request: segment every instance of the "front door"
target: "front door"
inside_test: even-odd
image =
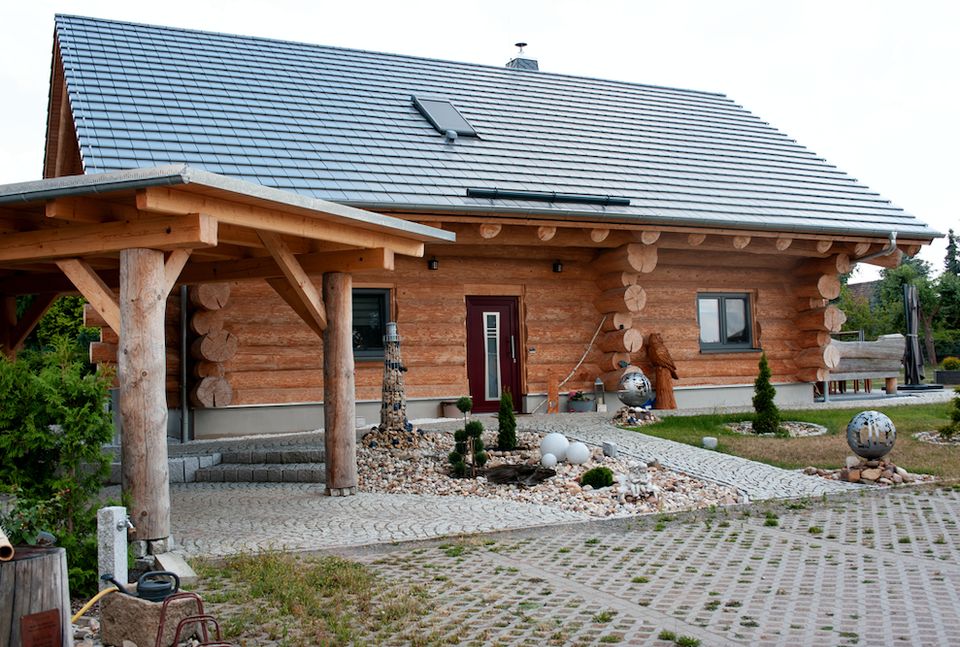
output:
[[[506,390],[511,393],[516,409],[520,392],[520,349],[518,299],[513,297],[468,296],[466,300],[467,308],[467,369],[470,393],[476,413],[498,411],[501,393]]]

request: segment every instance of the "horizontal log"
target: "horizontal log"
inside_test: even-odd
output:
[[[831,369],[836,368],[840,361],[840,353],[832,343],[820,348],[811,348],[805,349],[797,353],[795,361],[796,365],[800,368],[824,368]]]
[[[822,330],[820,331],[806,331],[798,332],[794,339],[798,348],[819,348],[831,343],[831,337],[828,331]]]
[[[822,382],[827,380],[830,374],[829,370],[822,368],[804,368],[796,371],[795,375],[797,380],[801,382]]]
[[[625,352],[632,353],[637,352],[643,347],[643,338],[642,334],[638,329],[628,328],[602,334],[597,338],[596,347],[605,352]]]
[[[627,329],[633,327],[634,321],[633,313],[627,312],[613,312],[611,313],[607,313],[603,323],[603,331],[609,331]]]
[[[194,313],[190,320],[190,329],[194,334],[203,335],[220,330],[224,327],[225,313],[224,309],[217,309],[213,310],[201,310]],[[270,313],[275,316],[275,312]]]
[[[631,355],[625,352],[619,353],[605,353],[599,356],[598,360],[598,364],[602,371],[621,370],[631,364]]]
[[[840,295],[841,285],[840,281],[837,275],[833,274],[824,274],[816,277],[816,281],[802,282],[795,290],[796,295],[800,297],[819,298],[830,300],[836,299]]]
[[[626,287],[632,285],[636,285],[640,275],[636,272],[631,272],[621,271],[600,275],[596,281],[596,285],[599,290],[604,291],[611,289]]]
[[[641,371],[639,367],[632,365],[622,369],[604,372],[600,376],[606,391],[615,393],[619,390],[620,380],[625,373],[629,373]]]
[[[841,357],[838,365],[832,368],[832,373],[870,372],[877,373],[899,373],[902,367],[902,356],[892,358],[857,358]]]
[[[229,360],[236,354],[240,339],[234,334],[226,330],[220,330],[200,337],[191,345],[191,353],[194,358],[208,361],[221,362]]]
[[[800,312],[795,319],[795,325],[800,330],[807,330],[811,331],[824,330],[832,332],[838,332],[846,320],[846,315],[835,306],[829,305],[824,308],[819,308]]]
[[[209,283],[191,287],[189,291],[189,298],[192,304],[195,306],[209,310],[218,310],[226,306],[229,300],[231,289],[231,283],[221,282],[223,283]]]
[[[633,313],[637,313],[643,310],[647,299],[645,289],[638,285],[630,285],[625,287],[606,290],[599,295],[594,303],[598,311],[602,313],[613,313],[625,311]]]
[[[118,343],[96,342],[91,342],[89,348],[89,362],[92,364],[115,363],[117,362]]]
[[[639,243],[633,243],[601,253],[591,264],[591,268],[599,274],[603,274],[621,271],[644,273],[652,272],[656,268],[658,256],[656,247]]]
[[[194,364],[192,372],[194,377],[198,378],[215,377],[223,377],[225,374],[225,364],[221,362],[199,361]]]
[[[202,408],[209,408],[224,407],[230,405],[233,400],[233,392],[229,379],[222,377],[205,377],[197,384],[191,392],[191,401],[194,406]]]
[[[809,275],[830,274],[846,274],[853,270],[853,264],[848,254],[844,253],[840,253],[823,259],[809,259],[797,265],[797,274]]]
[[[901,334],[884,335],[872,342],[846,342],[838,341],[834,342],[842,358],[854,358],[901,359],[905,350],[905,339]]]

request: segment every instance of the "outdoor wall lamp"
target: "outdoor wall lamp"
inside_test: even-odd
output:
[[[554,273],[561,273],[563,270],[563,265],[561,261],[557,260],[553,262],[552,269]]]
[[[434,257],[427,261],[427,266],[428,270],[435,271],[439,269],[439,261]]]

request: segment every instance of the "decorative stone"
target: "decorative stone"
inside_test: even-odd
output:
[[[603,455],[607,456],[611,458],[618,458],[618,447],[615,443],[611,442],[604,441],[602,444]]]
[[[541,457],[546,454],[553,454],[558,462],[565,460],[567,451],[570,444],[568,439],[562,434],[558,432],[552,432],[544,437],[540,444],[540,449]]]
[[[574,442],[569,445],[566,452],[566,459],[570,464],[579,465],[583,464],[589,461],[590,457],[590,450],[583,442]]]
[[[710,450],[715,450],[718,445],[718,439],[715,437],[711,437],[707,436],[702,438],[702,444],[703,448]]]
[[[890,418],[880,412],[871,410],[859,413],[851,420],[847,427],[847,442],[851,449],[858,455],[867,459],[877,459],[889,453],[893,448],[896,437],[896,429]],[[864,472],[864,478],[868,478]]]
[[[625,373],[620,379],[617,395],[621,402],[630,407],[639,407],[648,405],[653,401],[655,393],[650,381],[639,369],[633,370],[634,367],[630,367],[632,372]]]
[[[546,453],[541,458],[541,465],[546,468],[552,468],[556,466],[558,461],[555,455],[550,453]]]
[[[861,471],[861,478],[865,480],[872,481],[876,481],[880,479],[882,472],[879,468],[869,468]]]
[[[858,456],[850,455],[845,458],[845,464],[848,469],[852,469],[856,467],[860,464],[861,459]]]

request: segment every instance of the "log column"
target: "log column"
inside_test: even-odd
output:
[[[324,436],[326,460],[326,493],[333,496],[355,495],[357,486],[356,435],[355,412],[355,375],[352,340],[352,275],[345,273],[324,273],[323,278],[323,298],[328,322],[323,335],[324,404]]]
[[[130,496],[132,521],[135,525],[137,540],[164,540],[170,536],[169,479],[167,457],[167,412],[165,388],[166,373],[164,316],[166,299],[164,257],[162,251],[143,249],[126,249],[120,253],[120,343],[118,363],[122,425],[122,471],[124,492]]]

